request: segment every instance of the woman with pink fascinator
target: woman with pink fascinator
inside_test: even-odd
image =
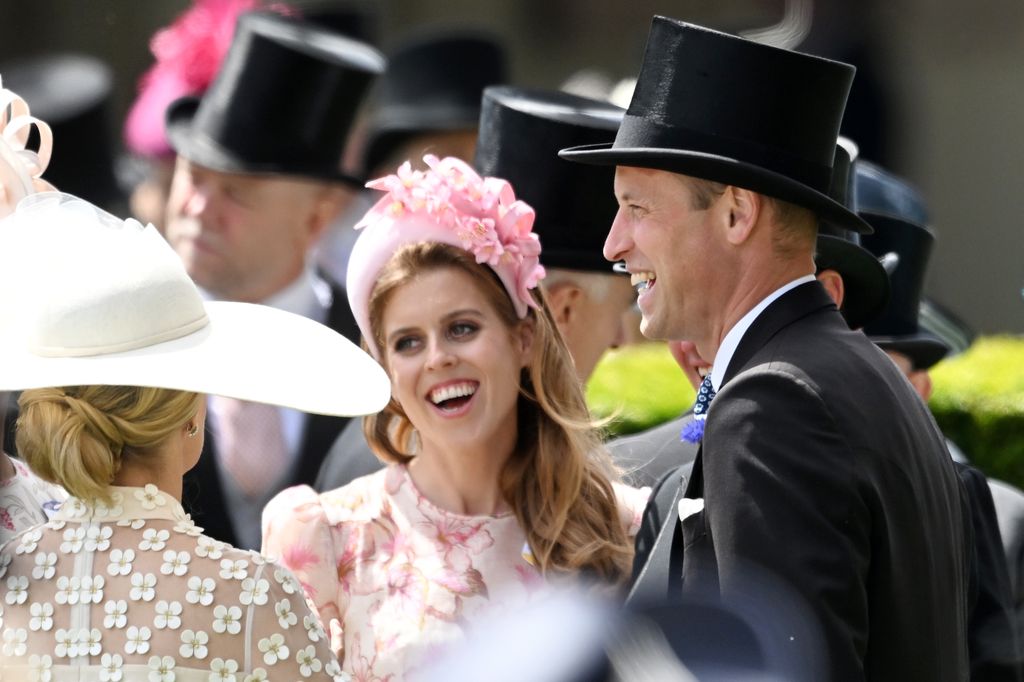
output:
[[[622,486],[589,416],[573,365],[537,285],[544,275],[532,208],[517,198],[506,180],[480,177],[461,160],[427,156],[425,171],[413,171],[407,161],[395,174],[367,184],[386,193],[355,228],[363,230],[354,248],[347,276],[347,294],[367,348],[389,373],[393,398],[382,412],[365,418],[364,429],[370,446],[388,467],[321,496],[306,486],[281,492],[263,511],[264,552],[281,558],[296,574],[329,631],[343,669],[360,679],[402,679],[428,658],[436,645],[461,639],[467,621],[527,604],[548,586],[582,581],[610,592],[628,577],[633,553],[632,542],[648,492]]]

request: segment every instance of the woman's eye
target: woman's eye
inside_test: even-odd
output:
[[[407,336],[397,339],[394,343],[394,350],[399,353],[411,351],[418,347],[418,338],[413,336]]]
[[[464,338],[469,336],[476,332],[478,328],[475,324],[464,322],[459,322],[451,325],[449,329],[449,333],[452,338]]]

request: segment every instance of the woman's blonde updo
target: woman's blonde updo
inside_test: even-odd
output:
[[[622,524],[612,483],[620,478],[589,415],[576,371],[541,292],[534,290],[540,309],[527,312],[534,323],[532,358],[522,374],[517,418],[518,434],[516,446],[498,481],[505,501],[512,507],[526,535],[535,560],[542,571],[581,573],[608,583],[621,583],[629,576],[634,546]],[[476,282],[510,332],[521,322],[504,287],[492,269],[475,261],[474,255],[451,245],[427,242],[402,246],[387,263],[376,280],[368,305],[373,338],[365,341],[376,345],[381,357],[386,357],[383,336],[383,314],[394,292],[423,273],[448,268],[464,272]],[[410,463],[415,455],[415,429],[394,398],[382,412],[366,417],[363,429],[371,449],[385,462]]]
[[[114,386],[78,386],[25,390],[19,400],[20,413],[17,422],[16,445],[19,453],[36,473],[46,480],[60,485],[70,494],[83,500],[98,499],[110,502],[109,488],[126,458],[144,457],[197,415],[203,398],[201,394],[158,388]]]

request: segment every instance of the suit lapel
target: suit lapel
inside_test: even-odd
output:
[[[816,281],[797,286],[774,301],[757,317],[743,336],[730,362],[722,382],[723,386],[747,365],[756,352],[766,345],[781,330],[808,315],[818,311],[830,308],[838,315],[838,310],[834,303],[820,283]]]

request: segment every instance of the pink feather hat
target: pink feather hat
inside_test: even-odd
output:
[[[414,172],[408,160],[393,174],[368,182],[366,187],[387,192],[354,228],[362,231],[352,251],[347,272],[346,287],[350,305],[361,332],[375,358],[380,360],[369,322],[369,299],[380,272],[386,263],[405,244],[436,242],[456,246],[473,254],[478,262],[492,268],[504,286],[520,318],[525,318],[530,307],[539,308],[530,292],[546,274],[539,262],[541,247],[538,237],[532,230],[536,212],[527,203],[516,199],[512,186],[501,178],[481,178],[468,164],[454,157],[441,159],[428,154],[424,159],[428,170]]]

